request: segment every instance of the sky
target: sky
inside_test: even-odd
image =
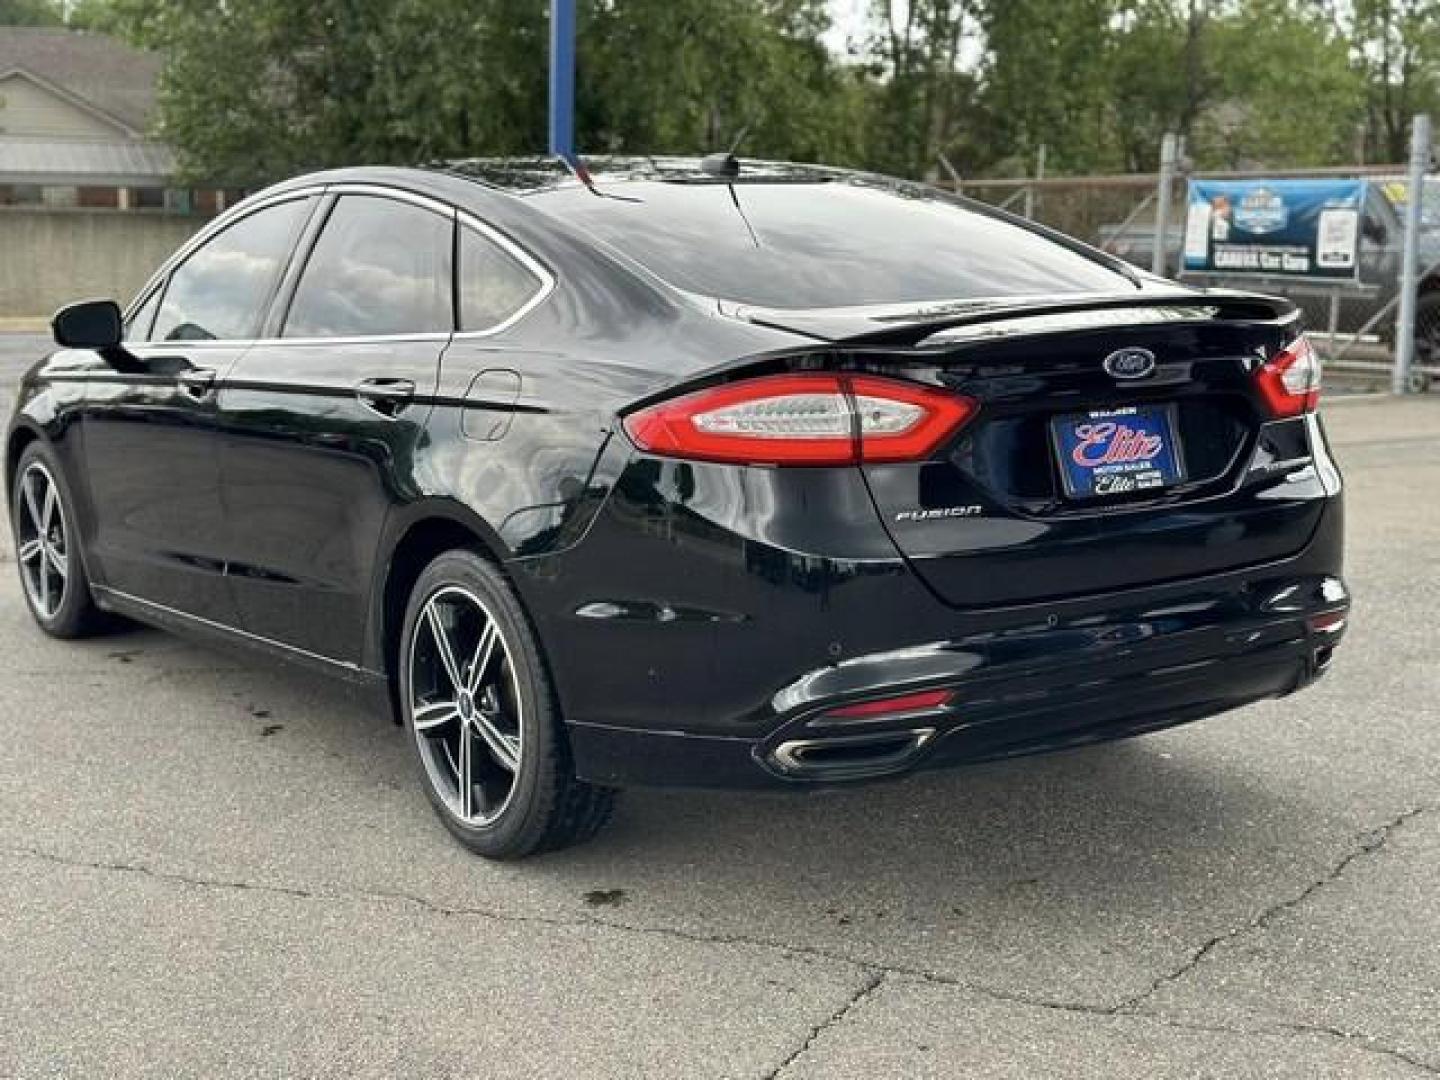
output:
[[[866,36],[874,29],[868,15],[874,0],[827,0],[833,25],[824,39],[832,52],[843,57],[851,40],[863,46]],[[962,41],[958,61],[961,70],[973,70],[980,62],[981,46],[972,20]],[[894,17],[898,23],[904,20],[908,6],[907,0],[892,0]]]
[[[827,43],[834,52],[842,55],[846,50],[847,38],[863,36],[866,28],[866,13],[870,0],[829,0],[833,25],[827,37]]]

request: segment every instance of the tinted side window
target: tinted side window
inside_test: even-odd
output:
[[[462,228],[460,234],[460,327],[464,330],[485,330],[504,322],[535,295],[543,283],[532,272],[502,248],[471,228]]]
[[[418,206],[378,196],[348,195],[340,198],[326,223],[302,275],[286,319],[284,337],[339,337],[451,331],[454,326],[452,307],[452,268],[453,220]]]
[[[262,209],[233,224],[192,254],[172,273],[150,340],[244,339],[253,336],[307,210],[309,199],[299,199]]]

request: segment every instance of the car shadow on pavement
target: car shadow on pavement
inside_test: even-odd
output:
[[[93,825],[147,865],[156,844],[187,865],[213,865],[242,880],[260,878],[297,886],[404,894],[448,909],[587,918],[715,936],[898,952],[919,968],[932,948],[947,956],[1050,953],[1070,971],[1104,964],[1156,940],[1190,939],[1189,914],[1201,909],[1240,919],[1282,879],[1311,876],[1353,827],[1336,810],[1275,786],[1254,756],[1238,752],[1269,705],[1131,741],[920,775],[904,780],[804,794],[653,790],[626,791],[611,826],[586,845],[502,866],[469,856],[443,832],[420,789],[407,740],[376,701],[309,673],[146,630],[73,646],[26,638],[42,671],[69,656],[77,724],[122,687],[168,754],[193,766],[190,774],[114,759],[96,791],[117,801],[97,800]],[[96,783],[92,770],[77,760],[66,783]],[[241,840],[227,830],[237,818],[252,822]],[[143,781],[147,796],[132,806],[126,792]],[[37,809],[32,827],[47,833],[52,825]],[[220,809],[197,792],[226,792]],[[301,840],[323,826],[324,844]],[[134,720],[111,714],[117,729]]]
[[[1136,950],[1146,938],[1186,935],[1187,912],[1242,910],[1291,873],[1308,875],[1335,841],[1336,827],[1323,811],[1276,790],[1229,755],[1217,760],[1209,742],[1180,732],[913,777],[909,780],[808,796],[649,791],[627,791],[611,830],[587,846],[544,858],[532,873],[618,898],[622,918],[775,935],[795,934],[797,917],[807,921],[801,935],[828,942],[906,939],[921,952],[966,937],[972,950],[1028,953],[1052,941],[1057,954]],[[1073,934],[1089,937],[1085,945],[1061,940]]]

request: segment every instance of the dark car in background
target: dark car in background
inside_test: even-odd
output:
[[[110,613],[263,651],[388,692],[441,821],[467,846],[490,857],[514,857],[590,836],[625,785],[676,784],[801,790],[1140,734],[1300,689],[1325,671],[1346,622],[1340,479],[1316,412],[1320,370],[1288,304],[1259,296],[1183,289],[1023,220],[916,185],[841,170],[725,159],[595,162],[587,173],[549,160],[459,162],[424,170],[363,168],[308,175],[266,190],[226,213],[172,257],[127,309],[93,300],[56,315],[57,350],[27,373],[8,434],[6,465],[21,580],[38,626],[59,638],[96,631]]]

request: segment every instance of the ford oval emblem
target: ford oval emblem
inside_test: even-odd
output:
[[[1131,347],[1118,350],[1105,357],[1102,363],[1104,370],[1114,378],[1124,380],[1133,380],[1147,377],[1154,373],[1156,366],[1156,358],[1153,352],[1145,348]]]

